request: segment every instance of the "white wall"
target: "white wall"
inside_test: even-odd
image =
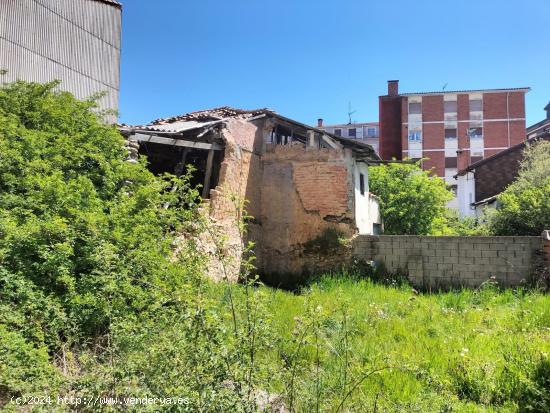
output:
[[[369,224],[368,224],[371,229],[371,233],[374,233],[373,228],[374,228],[374,224],[378,224],[382,225],[382,218],[380,210],[379,199],[376,195],[369,193],[369,214],[368,216],[369,220]],[[384,231],[380,228],[380,234]]]
[[[372,227],[369,228],[369,216],[368,177],[368,166],[364,163],[360,163],[354,162],[354,179],[355,213],[356,225],[360,234],[372,234]],[[361,194],[360,189],[360,174],[363,174],[364,178],[364,194]]]
[[[360,235],[368,235],[373,234],[373,223],[381,224],[381,219],[378,198],[369,193],[368,166],[364,163],[360,163],[354,162],[354,179],[355,187],[354,191],[355,199],[355,213],[356,225]],[[360,187],[360,174],[363,174],[365,186],[364,194],[361,194]]]
[[[475,196],[475,178],[473,172],[469,172],[465,174],[457,177],[457,195],[458,207],[459,213],[461,217],[470,216],[476,216],[475,210],[471,208],[471,203],[476,201]]]

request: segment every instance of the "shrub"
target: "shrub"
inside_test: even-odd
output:
[[[66,346],[82,346],[109,333],[113,320],[134,316],[162,305],[173,291],[181,291],[186,281],[201,269],[201,256],[190,253],[184,263],[170,260],[176,233],[195,221],[197,192],[189,186],[189,176],[157,178],[147,170],[144,162],[133,164],[123,161],[127,155],[122,137],[114,127],[105,125],[94,111],[94,101],[79,101],[68,93],[55,91],[56,83],[42,84],[18,82],[0,87],[0,325],[10,342],[21,340],[25,358],[20,358],[22,371],[49,354],[52,358]],[[14,380],[6,382],[7,393],[19,391]],[[175,185],[178,191],[167,191]]]
[[[446,187],[445,181],[436,176],[432,176],[426,171],[422,170],[418,163],[412,164],[391,163],[386,165],[374,166],[369,168],[369,190],[380,197],[380,206],[386,234],[427,235],[435,235],[443,233],[447,220],[446,203],[452,199],[452,194]]]
[[[518,178],[498,196],[500,206],[490,220],[491,231],[496,235],[540,235],[542,231],[550,227],[550,177],[550,142],[543,141],[526,147],[524,151],[524,158],[521,163]]]

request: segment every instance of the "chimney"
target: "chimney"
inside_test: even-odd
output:
[[[322,128],[323,126],[323,119],[321,118],[320,117],[317,121],[317,126],[318,128]]]
[[[388,80],[388,96],[397,96],[399,95],[398,86],[399,80]]]
[[[549,119],[550,119],[550,101],[547,106],[543,109],[546,111],[546,118]]]

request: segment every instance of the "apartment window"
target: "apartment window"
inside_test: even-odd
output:
[[[422,103],[416,102],[412,102],[408,104],[409,114],[420,114],[422,113],[421,104]]]
[[[444,112],[447,113],[453,113],[457,112],[457,102],[455,101],[445,101],[444,104]]]
[[[421,131],[409,131],[408,136],[408,140],[411,141],[421,141],[422,139],[422,135]]]
[[[475,128],[469,128],[468,133],[469,137],[472,139],[479,139],[483,137],[483,128],[479,127]]]
[[[368,128],[367,131],[367,136],[370,137],[376,137],[376,128]]]
[[[457,129],[451,128],[447,129],[445,129],[445,138],[448,139],[452,139],[457,138]]]
[[[342,136],[342,130],[340,129],[335,129],[334,132],[335,135],[338,136]]]
[[[455,157],[445,157],[445,168],[457,168],[457,158]]]
[[[359,175],[360,192],[362,196],[363,195],[365,194],[365,187],[364,176],[361,172]]]
[[[355,128],[352,128],[348,129],[348,137],[356,137],[356,130]]]
[[[469,101],[470,108],[470,112],[482,111],[482,100],[480,99],[473,99]]]

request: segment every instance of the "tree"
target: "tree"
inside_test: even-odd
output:
[[[423,171],[418,163],[411,164],[397,163],[391,163],[383,165],[369,167],[369,183],[370,191],[380,197],[381,212],[384,223],[385,233],[390,234],[425,235],[434,235],[444,232],[447,220],[446,203],[452,199],[452,194],[447,188],[443,179],[430,175],[428,171]]]
[[[525,148],[517,179],[498,196],[499,207],[490,220],[491,231],[496,235],[540,235],[544,229],[550,229],[550,141],[540,141]]]

